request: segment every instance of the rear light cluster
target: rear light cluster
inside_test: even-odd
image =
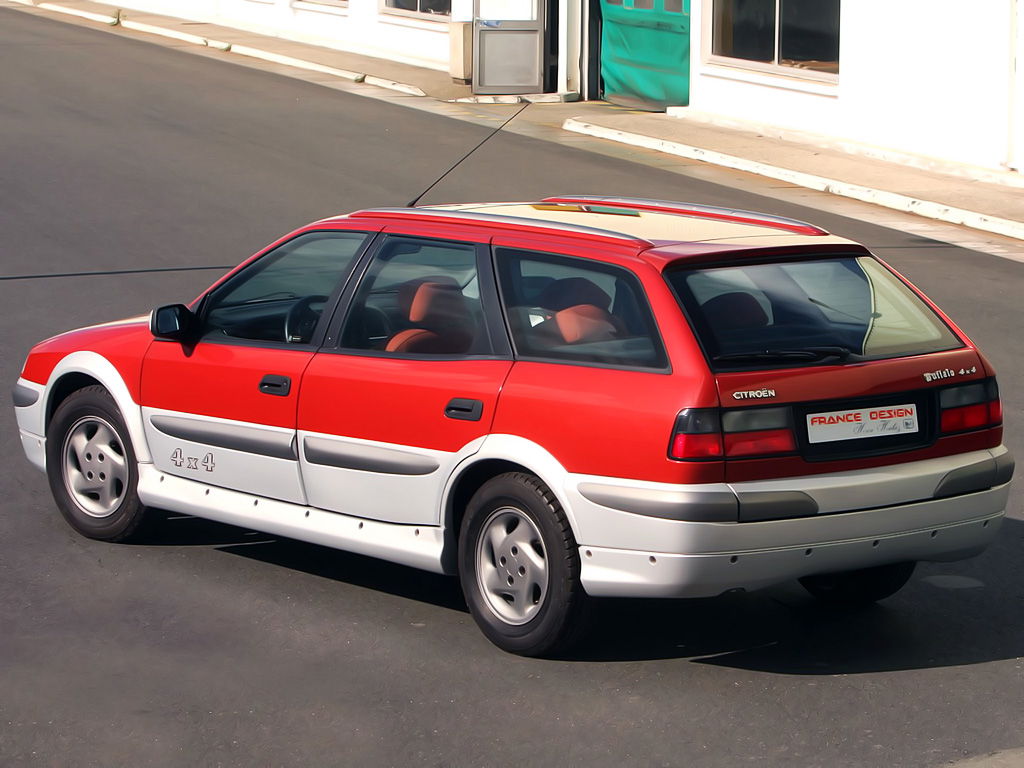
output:
[[[685,409],[677,416],[669,451],[669,458],[680,460],[700,460],[785,454],[794,453],[797,449],[789,407],[721,411],[717,408]]]
[[[945,389],[939,391],[939,400],[941,417],[940,430],[942,434],[954,433],[996,426],[1002,423],[1002,409],[995,378],[984,381]]]

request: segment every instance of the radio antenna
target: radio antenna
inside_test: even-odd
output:
[[[453,171],[471,155],[505,127],[515,118],[531,104],[527,101],[524,105],[502,123],[475,146],[418,195],[404,207],[415,207],[420,200],[425,195]]]

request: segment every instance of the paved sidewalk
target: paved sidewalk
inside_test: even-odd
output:
[[[788,184],[826,192],[1024,241],[1024,175],[1007,172],[945,174],[801,142],[772,138],[752,132],[714,126],[688,118],[622,109],[602,101],[546,105],[519,118],[534,124],[534,134],[550,138],[567,131],[664,153],[667,159],[677,157],[759,175]],[[342,81],[380,87],[409,96],[445,102],[462,102],[472,99],[470,87],[454,83],[448,73],[221,26],[119,8],[114,3],[89,0],[0,0],[0,5],[67,19],[74,17],[116,30],[174,40],[184,46],[205,47],[211,55],[240,56],[292,71],[300,69],[324,82]],[[463,104],[464,111],[478,105]]]
[[[637,113],[616,113],[607,109],[589,111],[585,116],[565,121],[565,129],[774,178],[782,181],[952,223],[1024,240],[1024,176],[1010,172],[981,171],[973,175],[966,167],[961,175],[940,173],[811,144],[766,137],[755,132],[724,128],[665,114]]]

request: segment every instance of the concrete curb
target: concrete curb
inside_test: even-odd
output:
[[[693,146],[600,126],[570,117],[563,124],[563,130],[627,144],[780,180],[799,186],[838,195],[929,218],[1018,239],[1024,241],[1024,223],[983,214],[934,202],[796,171]]]
[[[112,16],[85,11],[66,7],[46,2],[41,3],[27,2],[20,0],[15,0],[24,5],[31,5],[41,9],[71,15],[88,20],[105,24],[111,26],[115,26],[119,24],[119,10],[118,15]]]
[[[270,52],[260,49],[242,45],[232,45],[228,52],[283,65],[334,76],[353,82],[363,82],[366,76],[362,73],[334,68],[308,61]]]
[[[48,11],[65,14],[111,26],[119,26],[132,31],[155,35],[222,51],[308,71],[317,72],[352,82],[366,84],[419,97],[426,97],[426,93],[417,86],[362,73],[328,66],[244,45],[235,45],[228,42],[122,18],[122,9],[117,9],[114,16],[89,12],[52,3],[33,0],[8,0],[15,3]]]

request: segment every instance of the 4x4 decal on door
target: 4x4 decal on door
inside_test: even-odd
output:
[[[178,468],[184,467],[189,470],[198,470],[201,468],[208,472],[213,472],[215,468],[215,461],[213,453],[207,453],[202,458],[191,456],[186,456],[180,448],[176,448],[171,455],[170,460]]]

